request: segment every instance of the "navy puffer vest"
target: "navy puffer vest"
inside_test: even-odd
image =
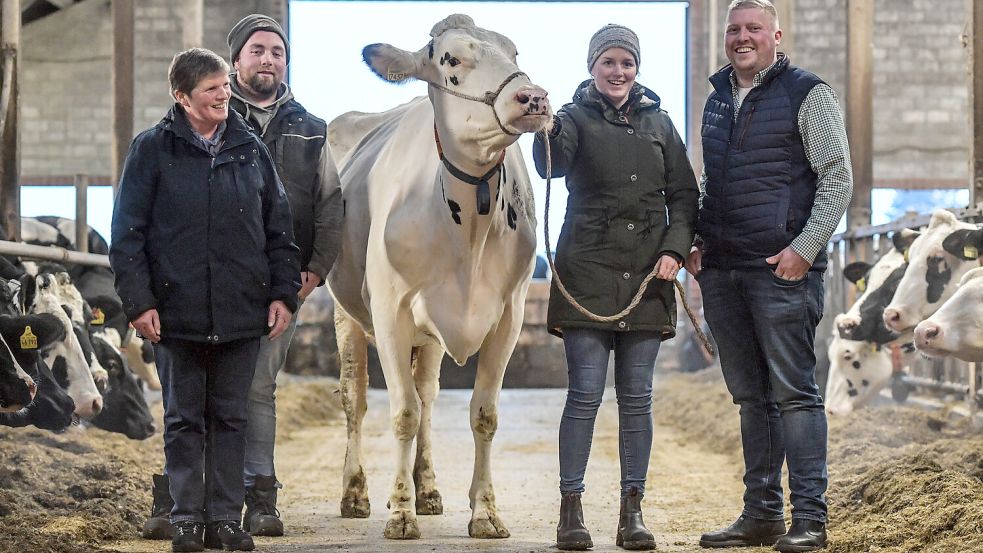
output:
[[[765,77],[761,84],[750,91],[743,102],[736,123],[733,116],[734,105],[730,78],[733,68],[729,65],[710,77],[714,91],[707,100],[702,123],[702,143],[707,182],[697,229],[704,242],[703,266],[726,268],[765,267],[764,259],[780,252],[800,234],[812,210],[818,178],[806,158],[798,123],[799,108],[813,87],[824,82],[819,77],[789,64],[788,58],[781,54],[778,61]],[[825,270],[827,260],[822,251],[812,266],[813,270]]]

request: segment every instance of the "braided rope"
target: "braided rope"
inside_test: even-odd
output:
[[[572,296],[563,283],[555,266],[553,255],[550,245],[549,232],[549,213],[551,190],[551,174],[552,168],[550,142],[548,134],[545,129],[540,131],[543,135],[546,154],[546,194],[544,210],[544,236],[548,263],[551,270],[553,279],[561,293],[574,308],[593,321],[602,322],[614,322],[627,316],[640,302],[651,280],[657,276],[657,264],[645,278],[628,306],[616,314],[608,316],[597,315],[584,307]],[[674,279],[673,283],[686,313],[693,325],[694,330],[704,347],[711,355],[715,355],[714,349],[698,322],[695,314],[689,306],[684,290],[680,281]]]

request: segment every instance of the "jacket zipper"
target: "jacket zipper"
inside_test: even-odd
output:
[[[749,110],[748,115],[740,136],[737,146],[737,150],[740,151],[743,149],[743,144],[747,131],[750,126],[755,109],[756,105],[752,104]]]

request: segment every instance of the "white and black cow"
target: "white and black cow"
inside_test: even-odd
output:
[[[915,237],[910,231],[894,234],[895,248],[882,256],[872,265],[862,261],[854,262],[844,267],[843,273],[845,278],[856,285],[857,289],[861,294],[847,312],[837,315],[834,320],[834,324],[840,337],[846,340],[869,342],[880,345],[904,341],[907,337],[888,329],[884,322],[883,312],[893,297],[908,265],[902,252],[907,248]]]
[[[836,415],[846,414],[869,403],[890,381],[893,371],[892,355],[889,348],[870,342],[848,340],[834,334],[828,347],[828,355],[830,366],[824,401],[827,412]]]
[[[144,396],[143,389],[138,378],[129,370],[126,362],[119,348],[119,342],[112,339],[115,329],[110,333],[93,333],[91,342],[94,352],[108,372],[109,380],[108,390],[104,397],[104,406],[101,412],[91,420],[93,425],[107,431],[121,433],[132,439],[142,440],[151,437],[155,432],[153,418]]]
[[[911,244],[907,251],[908,266],[889,305],[885,308],[883,317],[887,328],[898,333],[911,332],[918,323],[932,315],[940,306],[954,294],[963,275],[980,263],[976,260],[969,260],[953,255],[942,246],[946,238],[960,231],[977,231],[976,225],[959,221],[950,211],[938,210],[933,213],[928,226]]]
[[[475,26],[470,16],[452,15],[432,27],[430,41],[413,53],[384,43],[364,47],[363,59],[378,76],[395,83],[414,78],[429,83],[429,94],[382,114],[348,113],[331,122],[329,134],[339,166],[346,207],[340,255],[327,280],[336,301],[336,325],[341,363],[341,388],[349,435],[343,479],[342,516],[365,517],[370,513],[360,448],[361,424],[365,411],[366,335],[374,337],[388,388],[393,430],[397,441],[395,478],[389,496],[390,515],[384,532],[387,539],[419,538],[416,514],[440,514],[443,505],[435,485],[430,436],[431,409],[437,393],[440,362],[445,352],[461,365],[477,352],[479,361],[469,415],[475,447],[473,480],[469,492],[472,515],[468,527],[471,537],[500,538],[510,535],[497,512],[490,466],[491,443],[498,424],[498,398],[506,365],[516,343],[522,323],[525,297],[534,265],[536,224],[530,183],[517,140],[522,133],[542,130],[552,115],[544,90],[533,85],[516,64],[516,46],[505,36]]]
[[[970,362],[983,362],[983,267],[976,267],[965,274],[960,281],[958,290],[932,316],[918,324],[915,329],[915,344],[919,351],[933,357],[949,355]],[[947,252],[970,263],[980,263],[980,253],[983,248],[983,229],[956,232],[945,239],[943,246]]]

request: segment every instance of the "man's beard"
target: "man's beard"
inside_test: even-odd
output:
[[[249,88],[259,95],[265,96],[275,93],[279,87],[279,85],[275,79],[264,79],[258,72],[248,79],[246,83]]]

